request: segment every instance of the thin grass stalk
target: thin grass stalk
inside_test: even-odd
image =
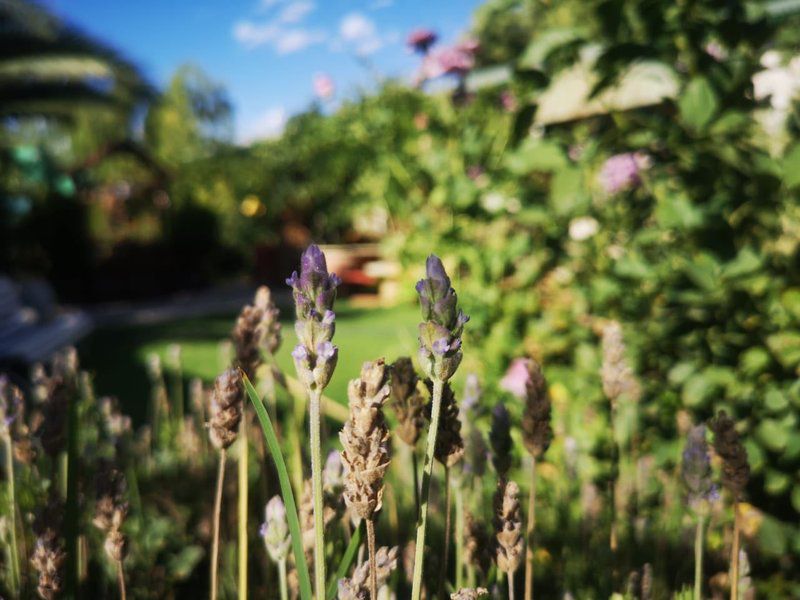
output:
[[[419,477],[418,470],[418,461],[415,447],[411,449],[412,461],[413,484],[414,488],[415,514],[415,519],[419,518],[420,502]]]
[[[78,462],[79,442],[79,432],[78,399],[76,394],[69,398],[68,413],[68,419],[66,496],[64,531],[66,546],[66,568],[65,581],[66,597],[75,599],[79,598],[78,579],[78,572],[79,508],[78,504],[79,482]]]
[[[16,596],[19,592],[21,584],[21,579],[19,557],[19,550],[17,540],[16,498],[14,466],[13,461],[13,446],[10,434],[4,436],[5,447],[7,486],[9,509],[10,533],[10,556],[12,580],[12,594]]]
[[[370,596],[371,600],[377,600],[377,577],[376,554],[376,549],[374,525],[374,519],[367,519],[366,524],[368,543],[370,578]]]
[[[120,597],[120,600],[126,600],[127,597],[126,592],[126,587],[123,566],[121,561],[116,561],[116,566]]]
[[[241,421],[240,428],[240,449],[238,465],[238,593],[239,597],[246,600],[248,596],[248,537],[247,533],[248,517],[248,466],[249,444],[247,433],[247,413]]]
[[[226,456],[226,449],[220,449],[218,473],[216,486],[213,519],[212,547],[210,572],[211,583],[210,596],[211,600],[216,600],[218,593],[218,568],[220,524],[222,496],[224,480]]]
[[[416,541],[411,600],[421,600],[425,539],[428,511],[430,487],[433,467],[435,446],[439,423],[442,395],[444,384],[439,378],[433,378],[433,385],[431,419],[427,437],[426,450],[423,467],[423,475],[420,499],[421,503],[417,522]]]
[[[279,578],[279,582],[280,596],[281,600],[288,600],[287,575],[286,560],[282,560],[278,562]]]
[[[321,390],[312,390],[310,397],[310,413],[309,418],[312,473],[312,485],[314,516],[314,532],[315,536],[314,557],[315,589],[317,598],[323,598],[325,591],[325,564],[324,541],[324,523],[323,514],[324,508],[322,478],[321,433],[321,413],[320,409],[321,397]]]
[[[291,535],[291,543],[298,575],[301,600],[312,600],[311,587],[305,555],[302,543],[302,537],[295,500],[286,465],[280,450],[280,445],[267,412],[255,389],[245,375],[243,375],[245,389],[256,411],[263,433],[277,470],[282,497],[286,508],[287,519]]]
[[[695,556],[694,591],[694,600],[702,600],[702,583],[703,561],[703,542],[705,522],[705,518],[701,515],[697,520],[694,550]]]
[[[526,542],[527,540],[526,553],[525,586],[525,600],[533,600],[534,570],[534,544],[535,522],[536,486],[536,458],[532,456],[531,469],[531,477],[526,534]]]
[[[733,503],[734,515],[734,526],[733,541],[731,561],[731,600],[739,600],[738,594],[739,574],[739,551],[740,545],[739,500],[736,496]]]
[[[439,598],[444,596],[445,583],[447,578],[451,535],[451,507],[450,468],[445,465],[444,483],[445,489],[445,537],[444,552],[443,567],[439,583]]]
[[[455,491],[455,521],[456,559],[456,572],[455,574],[456,590],[463,588],[464,568],[464,497],[462,485],[458,485]]]

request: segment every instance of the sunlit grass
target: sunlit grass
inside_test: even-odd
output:
[[[150,389],[146,369],[147,356],[153,353],[159,354],[164,365],[167,347],[175,342],[181,346],[184,376],[186,381],[197,376],[208,383],[226,367],[220,354],[219,342],[227,340],[235,320],[235,314],[178,320],[165,324],[108,328],[97,331],[84,342],[81,348],[83,363],[94,375],[98,395],[115,394],[135,422],[145,420]],[[364,361],[384,356],[390,361],[401,355],[416,355],[419,309],[412,305],[372,309],[355,308],[344,301],[337,304],[337,334],[334,340],[340,348],[338,365],[325,394],[345,404],[347,382],[357,376]],[[283,343],[277,355],[278,364],[286,373],[294,374],[290,353],[296,342],[293,326],[293,313],[282,310]]]

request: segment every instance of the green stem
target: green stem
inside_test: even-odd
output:
[[[531,477],[528,512],[527,518],[526,545],[525,597],[525,600],[533,600],[534,566],[534,543],[535,521],[536,483],[536,458],[532,456],[531,473]]]
[[[705,517],[701,516],[697,520],[695,542],[694,548],[695,558],[694,589],[694,600],[701,600],[702,596],[702,582],[703,560],[703,541],[705,521]]]
[[[286,562],[285,558],[278,563],[279,575],[279,580],[280,596],[281,600],[288,600],[287,579]]]
[[[20,575],[19,552],[17,538],[16,502],[15,485],[15,480],[13,458],[13,445],[10,435],[4,435],[6,462],[6,474],[8,478],[8,495],[9,511],[10,533],[10,556],[12,580],[12,595],[16,596],[19,592],[21,575]]]
[[[734,526],[733,543],[731,561],[731,600],[739,600],[738,588],[739,580],[739,558],[740,536],[739,511],[739,506],[738,498],[734,498],[733,506],[734,512]]]
[[[418,519],[420,507],[419,486],[418,463],[416,452],[416,448],[412,447],[411,450],[414,493],[415,507],[415,519]]]
[[[315,592],[317,598],[324,598],[325,592],[325,569],[323,503],[321,441],[321,412],[320,408],[321,400],[321,390],[311,390],[310,397],[310,407],[309,420],[310,434],[314,523],[315,544],[314,551]]]
[[[366,525],[368,542],[369,562],[369,569],[370,573],[369,578],[369,582],[370,596],[371,600],[377,600],[377,577],[376,554],[376,546],[374,526],[374,520],[372,518],[366,520]]]
[[[464,557],[464,509],[463,486],[459,485],[456,489],[455,500],[455,529],[456,551],[456,573],[455,578],[457,591],[463,587]]]
[[[248,514],[248,452],[249,443],[247,433],[247,420],[248,414],[246,408],[240,426],[240,449],[238,465],[238,586],[238,597],[246,600],[248,596],[248,538],[247,534]]]
[[[424,558],[425,537],[427,522],[429,494],[433,468],[434,452],[439,422],[442,394],[444,382],[434,377],[433,386],[431,420],[428,431],[425,457],[423,467],[423,472],[420,509],[417,521],[416,541],[411,600],[420,600],[422,591],[423,566]]]
[[[211,556],[211,583],[210,596],[211,600],[216,600],[218,593],[218,567],[220,526],[221,508],[225,469],[226,452],[225,448],[220,450],[218,472],[213,513],[212,549]]]
[[[444,597],[445,584],[447,579],[451,534],[451,500],[450,479],[449,475],[450,469],[445,465],[444,483],[445,491],[445,536],[443,566],[439,581],[439,598]]]
[[[78,496],[79,488],[78,455],[79,449],[79,431],[78,398],[76,394],[69,398],[68,412],[67,449],[67,478],[64,532],[66,546],[66,589],[68,598],[77,599],[79,595],[78,582],[78,566],[79,512]]]

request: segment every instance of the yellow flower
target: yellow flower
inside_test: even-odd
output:
[[[246,217],[250,218],[263,215],[266,211],[266,207],[256,195],[250,194],[243,199],[240,205],[240,213]]]

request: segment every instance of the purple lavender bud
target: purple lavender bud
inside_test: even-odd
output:
[[[705,437],[705,425],[698,425],[689,430],[687,440],[682,457],[682,476],[688,492],[688,503],[691,509],[698,514],[708,514],[708,505],[718,494],[711,478],[711,466],[707,443]]]
[[[310,245],[302,255],[300,273],[294,272],[287,282],[293,289],[296,312],[295,331],[300,343],[292,353],[299,377],[308,386],[314,388],[324,388],[329,381],[336,363],[337,350],[331,341],[335,332],[335,315],[333,308],[337,288],[341,282],[339,277],[328,272],[325,255],[317,245]]]
[[[461,335],[468,318],[458,307],[457,296],[441,261],[437,256],[431,254],[426,261],[426,277],[417,283],[416,288],[419,295],[421,309],[424,322],[420,324],[420,357],[422,366],[427,375],[445,381],[453,375],[461,360]]]

